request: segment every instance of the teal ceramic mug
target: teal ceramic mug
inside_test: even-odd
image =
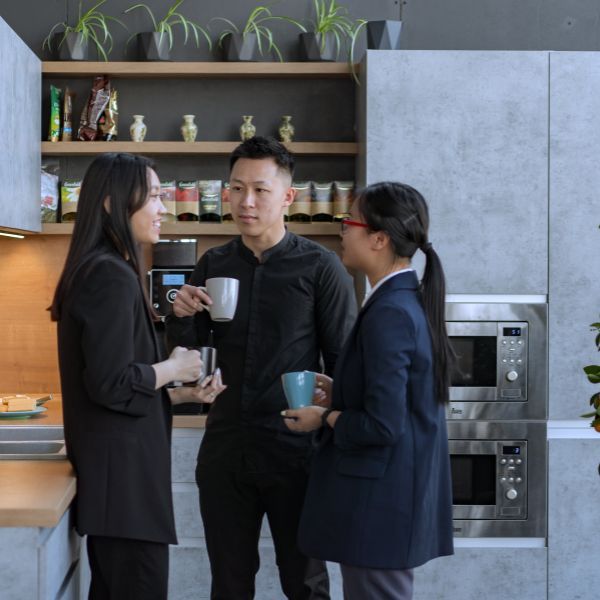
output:
[[[316,373],[309,371],[302,371],[298,372],[289,372],[281,375],[282,384],[289,408],[296,409],[312,405],[316,381]]]

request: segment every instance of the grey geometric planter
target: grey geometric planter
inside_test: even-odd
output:
[[[222,43],[224,56],[224,60],[232,62],[247,61],[258,61],[258,47],[256,34],[252,33],[247,33],[244,35],[236,33],[230,33],[224,37]]]
[[[57,60],[74,61],[82,61],[89,60],[89,51],[88,44],[81,33],[55,33],[53,36],[53,46]]]
[[[367,49],[392,50],[400,50],[400,38],[402,23],[401,21],[387,20],[369,21],[367,24]]]
[[[307,61],[336,61],[338,57],[333,37],[325,34],[325,42],[323,45],[323,34],[311,32],[299,34],[300,44],[300,55],[302,60]]]
[[[168,35],[164,33],[162,34],[155,32],[145,32],[137,34],[137,38],[138,56],[139,60],[148,61],[170,61],[170,53],[168,41]]]

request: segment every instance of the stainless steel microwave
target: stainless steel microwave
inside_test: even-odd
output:
[[[448,422],[449,446],[452,476],[454,535],[458,537],[546,537],[546,482],[547,460],[546,423],[538,422],[521,423],[509,422],[463,422]]]
[[[450,402],[448,409],[448,419],[458,419],[511,420],[516,419],[545,419],[547,412],[547,305],[542,303],[531,304],[503,303],[453,303],[446,303],[446,323],[448,335],[456,357],[451,377]]]

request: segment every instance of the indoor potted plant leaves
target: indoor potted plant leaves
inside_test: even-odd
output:
[[[150,61],[157,60],[170,60],[170,51],[173,45],[174,36],[173,31],[174,26],[179,25],[184,29],[184,44],[186,44],[191,32],[198,48],[200,44],[200,35],[205,38],[210,49],[212,49],[212,42],[206,30],[197,23],[186,17],[178,10],[184,0],[176,0],[168,9],[163,18],[157,21],[153,12],[145,3],[137,3],[126,9],[125,13],[141,8],[146,10],[152,22],[153,31],[134,34],[137,38],[138,44],[138,52],[141,59]]]
[[[90,44],[95,47],[99,58],[108,61],[108,55],[112,49],[112,37],[109,26],[113,21],[127,28],[119,19],[105,14],[98,9],[108,0],[99,0],[85,12],[82,11],[83,0],[79,0],[78,21],[72,26],[65,22],[59,22],[53,26],[43,43],[43,47],[47,47],[49,51],[56,50],[58,60],[88,60]],[[64,29],[60,32],[55,31],[60,27]]]
[[[306,32],[300,34],[301,55],[304,60],[311,61],[338,61],[343,43],[350,43],[355,36],[355,24],[349,16],[348,10],[335,0],[313,0],[315,11],[315,17],[312,23],[312,31]]]
[[[594,409],[593,412],[586,413],[580,416],[586,418],[592,418],[590,426],[600,433],[600,392],[595,392],[591,397],[589,401],[590,406]],[[588,365],[583,368],[589,381],[594,384],[600,383],[600,365]],[[590,324],[591,330],[597,332],[595,339],[595,341],[598,351],[600,351],[600,322]]]
[[[257,6],[252,10],[247,19],[244,26],[241,30],[230,20],[223,17],[215,17],[211,20],[223,21],[228,27],[221,32],[218,39],[219,46],[223,48],[225,61],[253,61],[258,60],[258,55],[262,56],[273,52],[277,57],[279,61],[283,60],[281,52],[274,39],[273,33],[266,23],[274,20],[284,21],[296,26],[302,31],[306,31],[303,25],[294,19],[285,16],[273,15],[271,9],[266,6]]]

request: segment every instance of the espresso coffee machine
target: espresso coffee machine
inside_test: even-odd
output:
[[[158,339],[163,348],[164,355],[167,356],[170,350],[166,341],[164,320],[172,311],[172,306],[178,291],[189,280],[197,261],[197,240],[185,239],[179,240],[162,240],[153,246],[153,263],[152,268],[148,273],[148,281],[150,297],[153,307],[162,319],[155,326]],[[202,414],[204,405],[192,403],[182,403],[174,406],[173,410],[174,414]]]
[[[196,240],[183,239],[181,240],[167,240],[158,242],[153,248],[153,265],[148,274],[150,298],[154,308],[163,319],[172,312],[172,306],[177,292],[189,279],[196,263]]]

